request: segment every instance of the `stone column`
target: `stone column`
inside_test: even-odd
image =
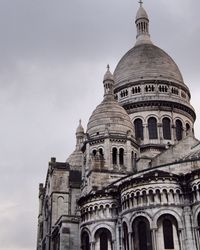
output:
[[[152,241],[152,248],[153,250],[157,250],[157,244],[156,233],[156,229],[152,229],[151,231]]]
[[[115,242],[114,239],[111,243],[111,250],[115,250]]]
[[[196,248],[194,242],[194,241],[191,223],[191,210],[190,205],[189,207],[188,205],[184,207],[183,212],[184,219],[185,223],[185,228],[186,236],[185,243],[186,249],[190,249],[195,250]]]
[[[104,162],[105,166],[104,167],[108,169],[109,169],[113,168],[110,166],[112,166],[111,161],[111,157],[110,146],[110,142],[108,138],[106,140],[105,138],[104,145],[105,148],[104,149],[103,155],[104,153]]]
[[[95,242],[90,242],[90,246],[91,250],[95,250]]]
[[[171,134],[172,138],[172,140],[175,144],[176,140],[176,128],[174,124],[172,124],[172,136]]]
[[[132,244],[132,232],[130,232],[128,233],[129,245],[129,250],[132,250],[133,249]]]
[[[143,128],[144,138],[144,144],[146,144],[149,140],[148,129],[148,125],[147,124],[143,124]]]
[[[160,123],[157,124],[158,130],[158,139],[160,142],[161,143],[163,139],[163,137],[162,124]]]
[[[127,140],[126,145],[126,153],[124,157],[124,165],[127,166],[127,170],[131,172],[133,171],[132,155],[132,150],[130,149],[132,149],[131,145],[131,141],[129,140]]]
[[[197,226],[194,230],[195,230],[195,236],[197,249],[200,250],[200,236],[199,231]]]
[[[174,203],[174,198],[172,194],[173,193],[169,191],[168,194],[168,203],[170,204],[174,204],[175,202]]]
[[[180,230],[178,230],[178,234],[180,245],[180,249],[182,250],[186,250],[185,245],[183,241],[183,230],[178,229]]]

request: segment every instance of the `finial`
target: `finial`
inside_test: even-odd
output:
[[[143,1],[141,0],[139,0],[140,7],[142,7],[143,3]]]
[[[110,68],[109,64],[107,64],[107,65],[107,69],[109,72]]]
[[[81,125],[81,119],[79,119],[79,125]]]

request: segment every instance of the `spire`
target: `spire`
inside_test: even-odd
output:
[[[81,118],[79,121],[79,124],[76,130],[76,150],[80,150],[82,144],[84,139],[84,129],[81,123]]]
[[[104,100],[107,99],[114,99],[113,84],[114,86],[114,78],[111,72],[110,71],[110,67],[108,63],[107,68],[107,70],[105,74],[103,79],[104,89]]]
[[[141,8],[143,4],[143,1],[141,0],[139,0],[140,6]]]
[[[150,39],[149,28],[149,19],[147,13],[143,7],[143,1],[141,0],[139,0],[140,7],[139,8],[136,15],[136,19],[135,22],[137,30],[137,34],[136,38],[137,38],[135,46],[136,45],[143,44],[145,43],[150,44],[152,43]]]

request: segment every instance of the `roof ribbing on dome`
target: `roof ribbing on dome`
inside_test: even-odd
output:
[[[100,105],[99,104],[93,112],[89,120],[87,127],[87,133],[91,139],[92,138],[93,138],[101,136],[105,136],[109,134],[115,134],[119,136],[121,135],[126,136],[129,132],[132,136],[133,134],[133,126],[132,124],[129,116],[123,107],[121,107],[119,103],[114,99],[113,88],[114,80],[113,82],[113,77],[108,68],[108,69],[105,76],[103,81],[104,85],[104,98]]]
[[[171,81],[179,83],[185,87],[181,73],[178,67],[171,57],[168,54],[158,47],[152,44],[143,44],[134,47],[125,54],[119,62],[116,68],[114,73],[115,83],[115,88],[120,87],[125,84],[129,82],[134,82],[142,80],[164,80]]]
[[[153,44],[150,39],[149,30],[149,21],[148,16],[145,10],[142,6],[142,2],[140,2],[140,6],[137,13],[135,24],[136,22],[137,33],[135,46],[125,54],[119,62],[115,70],[114,75],[115,84],[114,88],[122,87],[124,85],[128,83],[132,83],[143,80],[163,80],[172,81],[180,84],[186,88],[188,87],[184,83],[182,75],[178,67],[172,58],[168,54],[158,47]]]

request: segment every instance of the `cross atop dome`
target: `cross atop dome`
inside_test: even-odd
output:
[[[141,8],[143,4],[143,1],[142,0],[138,0],[140,1],[138,2],[140,5]]]

